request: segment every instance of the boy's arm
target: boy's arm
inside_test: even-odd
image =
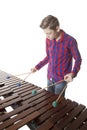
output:
[[[42,67],[48,63],[48,43],[46,38],[46,57],[35,66],[36,69],[38,70],[42,68]]]
[[[35,67],[37,70],[41,69],[42,67],[48,63],[48,57],[46,56],[43,60],[38,63]]]
[[[36,67],[31,68],[31,72],[33,73],[40,69],[41,68],[47,63],[46,60],[47,56],[46,58],[35,66]],[[45,62],[44,63],[44,61],[45,61]]]
[[[82,61],[80,53],[78,47],[76,40],[74,40],[71,46],[71,52],[74,59],[75,60],[74,65],[72,69],[72,72],[70,73],[73,73],[74,77],[76,76],[80,69],[81,63]]]
[[[71,52],[74,59],[75,60],[74,65],[72,69],[71,73],[68,74],[64,76],[64,80],[68,82],[70,82],[74,80],[72,79],[76,76],[80,69],[82,59],[81,58],[80,52],[79,52],[76,40],[75,40],[71,43],[70,48]]]

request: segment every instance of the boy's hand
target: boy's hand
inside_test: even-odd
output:
[[[31,72],[33,73],[37,71],[38,70],[34,67],[35,68],[31,68]]]
[[[64,76],[64,80],[67,82],[72,82],[73,81],[73,77],[74,77],[73,73],[70,73]]]

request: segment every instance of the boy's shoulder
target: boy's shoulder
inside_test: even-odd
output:
[[[66,44],[68,47],[77,45],[77,40],[71,35],[65,32],[64,33],[64,40],[65,42],[63,42],[68,44]],[[68,42],[66,42],[66,41],[67,41]]]
[[[63,31],[64,33],[64,40],[75,41],[76,41],[75,37],[74,37],[71,35]]]

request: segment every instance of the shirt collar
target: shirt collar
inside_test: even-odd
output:
[[[61,30],[61,37],[58,42],[63,42],[64,40],[64,35],[65,33],[61,28],[60,32]]]
[[[64,36],[65,32],[61,29],[60,32],[61,30],[61,38],[57,41],[56,40],[57,39],[52,39],[55,40],[57,42],[61,42],[65,41],[64,40]]]

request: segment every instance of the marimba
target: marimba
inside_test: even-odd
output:
[[[43,90],[39,92],[35,95],[31,95],[33,94],[31,93],[33,89],[38,90],[42,89],[41,88],[35,85],[28,82],[22,82],[22,81],[23,80],[12,75],[9,76],[9,74],[5,72],[1,71],[0,72],[0,130],[16,130],[20,128],[26,124],[30,127],[31,130],[87,130],[87,110],[85,106],[74,101],[68,100],[70,99],[61,98],[57,107],[54,108],[52,105],[52,102],[56,100],[58,96],[51,93],[45,90]],[[12,108],[12,110],[10,112],[6,111],[7,106],[8,107],[11,106]],[[17,84],[19,81],[23,83],[22,84],[22,85],[18,87]]]

